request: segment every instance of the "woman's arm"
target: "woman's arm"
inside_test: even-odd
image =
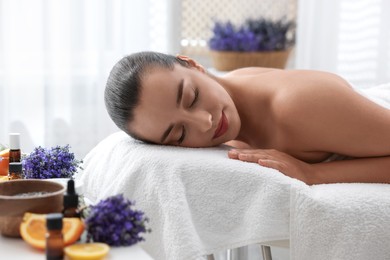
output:
[[[390,156],[383,157],[377,157],[363,158],[348,160],[337,161],[313,164],[312,166],[313,172],[308,175],[309,184],[332,183],[357,182],[368,183],[386,183],[390,184]]]
[[[230,158],[244,161],[257,163],[265,167],[273,168],[292,178],[298,179],[310,185],[314,184],[335,183],[353,183],[357,182],[370,183],[390,183],[390,156],[382,157],[361,158],[357,159],[309,164],[299,160],[285,153],[275,150],[249,149],[232,149],[228,154]]]
[[[244,149],[251,149],[250,145],[247,144],[247,143],[240,141],[236,140],[232,140],[227,142],[226,142],[223,144],[230,146],[235,147],[233,148]]]

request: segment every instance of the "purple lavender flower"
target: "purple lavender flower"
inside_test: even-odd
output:
[[[67,145],[62,147],[58,146],[47,149],[48,148],[37,147],[28,155],[22,159],[23,169],[24,174],[26,178],[31,179],[37,179],[60,178],[72,178],[74,174],[79,169],[83,168],[79,165],[83,162],[80,160],[76,160],[73,153],[69,151],[70,147],[71,146]]]
[[[209,44],[211,49],[215,50],[224,51],[236,50],[237,51],[254,51],[256,47],[255,40],[256,42],[255,36],[252,32],[244,28],[235,28],[232,23],[228,22],[226,23],[216,22],[214,28],[213,27],[214,36],[210,39]]]
[[[151,232],[150,228],[146,230],[145,223],[149,221],[142,211],[132,209],[134,203],[127,199],[121,194],[113,196],[101,201],[96,206],[91,206],[90,211],[85,220],[88,241],[103,242],[113,246],[129,246],[144,240],[145,239],[139,235],[142,233]]]
[[[294,37],[287,34],[294,29],[295,24],[292,22],[288,22],[284,19],[275,22],[270,20],[261,19],[253,20],[248,19],[245,23],[238,27],[234,26],[231,22],[222,23],[224,22],[214,22],[213,35],[209,42],[210,49],[218,51],[239,51],[244,52],[257,51],[261,51],[284,50],[294,44]]]

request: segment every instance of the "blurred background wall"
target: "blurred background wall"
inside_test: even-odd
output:
[[[24,151],[29,152],[36,146],[49,146],[69,144],[80,159],[106,136],[118,130],[108,117],[103,103],[103,93],[107,76],[114,63],[125,55],[136,51],[151,50],[175,54],[182,53],[193,57],[212,70],[212,64],[208,48],[213,22],[217,20],[239,23],[249,18],[287,19],[296,22],[295,37],[296,41],[288,62],[287,69],[314,69],[330,71],[341,75],[358,87],[366,87],[390,81],[390,31],[387,27],[390,23],[390,1],[379,0],[245,0],[102,0],[0,0],[0,143],[8,144],[8,132],[20,132]]]

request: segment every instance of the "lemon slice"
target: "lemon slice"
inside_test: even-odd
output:
[[[76,244],[65,247],[64,251],[67,256],[70,260],[97,260],[102,259],[107,255],[109,251],[109,247],[107,244],[103,243],[84,243],[82,244]]]

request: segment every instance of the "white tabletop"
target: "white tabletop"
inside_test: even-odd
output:
[[[45,252],[37,250],[33,248],[21,239],[10,238],[4,237],[0,235],[0,260],[6,260],[10,259],[15,260],[41,260],[45,259]],[[145,260],[154,260],[138,245],[127,247],[121,247],[117,248],[111,247],[108,255],[106,260],[126,260],[130,259]]]

